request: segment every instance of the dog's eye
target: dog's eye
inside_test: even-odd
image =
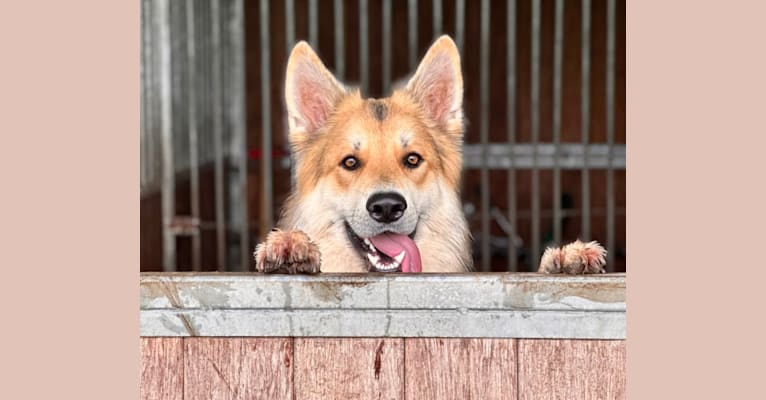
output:
[[[344,169],[351,171],[352,171],[358,168],[360,164],[358,160],[358,159],[353,156],[348,156],[342,160],[341,165]]]
[[[404,165],[409,168],[414,168],[418,167],[421,163],[423,159],[422,158],[419,154],[415,153],[410,153],[405,157],[404,161]]]

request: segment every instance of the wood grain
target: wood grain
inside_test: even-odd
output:
[[[183,338],[161,338],[141,338],[141,368],[140,399],[145,400],[179,400],[183,399]]]
[[[406,399],[475,400],[516,399],[516,358],[515,339],[452,339],[430,338],[407,338],[405,342]]]
[[[519,340],[519,400],[544,399],[624,399],[626,382],[626,348],[625,341],[595,340]]]
[[[184,399],[266,399],[271,400],[292,399],[293,360],[292,338],[204,338],[184,338],[184,355],[185,359],[184,378]]]
[[[395,338],[343,338],[295,338],[295,400],[308,399],[403,399],[404,378],[403,339]]]

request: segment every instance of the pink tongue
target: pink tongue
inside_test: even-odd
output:
[[[405,254],[401,264],[402,272],[421,272],[421,259],[419,251],[414,241],[405,235],[389,233],[385,233],[369,238],[375,248],[392,258],[398,256],[403,250]]]

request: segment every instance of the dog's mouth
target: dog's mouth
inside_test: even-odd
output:
[[[367,262],[371,272],[421,272],[422,268],[419,250],[414,241],[415,231],[407,235],[387,232],[368,238],[361,238],[352,230],[348,222],[345,222],[346,231],[350,241],[359,252],[363,259]]]

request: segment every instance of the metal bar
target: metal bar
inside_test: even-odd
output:
[[[175,188],[173,154],[172,97],[171,55],[170,18],[170,0],[157,0],[156,4],[157,21],[159,22],[160,64],[161,130],[162,176],[161,194],[163,229],[163,270],[169,272],[176,271],[176,239],[171,228],[172,221],[175,216]]]
[[[147,128],[148,124],[146,112],[148,108],[146,103],[147,95],[147,59],[146,55],[147,51],[147,25],[146,20],[148,16],[147,5],[147,0],[141,0],[140,9],[141,48],[140,57],[140,150],[140,190],[142,193],[147,182],[146,150],[147,136]]]
[[[441,0],[433,0],[433,34],[434,38],[438,37],[442,33],[443,29],[442,27],[443,23],[443,6]]]
[[[211,37],[212,41],[212,59],[213,63],[212,74],[212,96],[214,167],[215,218],[216,222],[216,241],[217,269],[224,272],[227,266],[226,259],[226,234],[224,200],[224,174],[223,151],[223,133],[221,79],[221,38],[220,15],[220,0],[211,0],[210,5],[211,9],[212,27]]]
[[[392,23],[391,18],[392,9],[391,0],[383,0],[382,8],[382,82],[384,95],[388,94],[391,88],[391,47]]]
[[[507,103],[508,145],[513,146],[516,141],[516,34],[516,0],[507,0],[507,15],[506,19],[507,33],[506,45],[507,68],[506,74],[507,78],[507,85],[506,89]],[[513,159],[513,153],[509,152],[511,163],[507,173],[508,207],[508,217],[511,228],[508,233],[508,239],[510,244],[508,250],[509,270],[514,272],[518,270],[517,260],[518,260],[517,250],[515,243],[517,225],[516,182],[515,165]]]
[[[581,130],[582,139],[581,141],[586,147],[589,143],[590,129],[590,43],[591,17],[591,0],[582,0],[581,43]],[[581,171],[581,193],[582,199],[581,238],[586,241],[590,240],[591,234],[590,195],[590,178],[588,160],[586,156],[584,160],[584,165]]]
[[[409,70],[414,71],[417,66],[418,44],[418,25],[417,20],[418,16],[417,9],[417,0],[408,0],[408,40]]]
[[[343,0],[335,0],[334,5],[334,14],[335,30],[334,34],[335,46],[335,74],[338,79],[342,81],[345,79],[345,59],[344,36],[345,31],[344,26],[344,15]]]
[[[561,132],[562,92],[562,70],[563,48],[564,6],[563,0],[556,0],[555,7],[555,11],[554,54],[554,74],[553,97],[553,140],[555,148],[553,179],[554,190],[553,191],[553,207],[554,211],[553,222],[553,240],[556,245],[560,245],[562,240],[561,197],[561,172],[558,162],[558,155],[560,142]]]
[[[458,48],[461,55],[463,55],[463,51],[465,38],[465,0],[456,0],[456,8],[455,21],[456,27],[455,32],[456,40],[456,44]]]
[[[158,83],[158,65],[157,58],[159,42],[157,37],[156,4],[147,0],[146,8],[147,18],[146,25],[147,33],[146,58],[147,68],[146,72],[147,108],[146,112],[147,126],[146,154],[147,178],[148,182],[161,188],[161,182],[158,182],[155,152],[155,143],[158,139],[159,135],[158,123],[159,96],[157,95]]]
[[[287,54],[291,54],[290,53],[295,43],[295,21],[294,0],[285,0],[285,26],[286,46]]]
[[[615,12],[616,7],[615,0],[607,0],[607,33],[606,86],[606,129],[607,143],[609,151],[610,159],[613,153],[615,121],[614,115],[615,101]],[[614,176],[614,172],[613,168],[608,168],[606,189],[607,197],[607,236],[606,240],[607,254],[607,270],[612,273],[615,269],[614,261],[615,257],[614,253],[615,247],[615,217],[614,213],[615,205]]]
[[[490,39],[489,34],[489,17],[490,7],[489,0],[482,0],[481,5],[481,16],[480,66],[480,138],[483,157],[486,161],[487,146],[489,139],[489,43]],[[490,225],[489,172],[486,163],[483,163],[480,171],[481,191],[481,270],[485,272],[490,271],[491,264],[490,241]]]
[[[369,45],[368,6],[368,0],[359,0],[359,33],[360,37],[359,54],[359,58],[361,89],[362,96],[365,97],[369,95]]]
[[[539,112],[540,48],[541,0],[532,0],[531,68],[531,127],[532,145],[535,146],[539,143]],[[537,166],[537,152],[533,152],[533,162],[534,166],[531,172],[531,198],[533,216],[532,220],[530,257],[528,261],[531,269],[536,269],[540,254],[540,218],[539,214],[540,206],[539,170]]]
[[[318,49],[318,9],[318,0],[309,0],[308,14],[309,34],[309,42],[312,48]]]
[[[197,125],[197,84],[198,79],[196,66],[197,62],[196,51],[195,19],[194,6],[194,2],[188,2],[185,7],[186,11],[187,60],[186,60],[189,78],[188,81],[188,119],[190,178],[190,195],[191,215],[194,220],[199,221],[200,217],[199,178],[198,134]],[[192,271],[201,271],[201,238],[198,230],[198,234],[192,236]]]
[[[247,140],[245,106],[245,63],[244,59],[245,49],[245,37],[244,4],[243,0],[234,0],[233,4],[234,10],[234,20],[230,22],[232,47],[233,47],[231,63],[232,71],[230,90],[231,101],[232,135],[232,155],[237,165],[239,179],[236,185],[236,191],[231,198],[239,204],[239,212],[236,218],[239,224],[240,254],[240,268],[245,271],[249,270],[251,255],[249,228],[248,197],[247,187],[248,175]],[[233,205],[232,210],[237,206]]]
[[[262,195],[261,210],[260,233],[262,240],[266,234],[272,228],[273,224],[272,149],[271,115],[270,70],[269,25],[269,0],[260,0],[260,31],[261,61],[261,79],[262,125],[262,153]]]
[[[607,144],[591,144],[586,146],[579,143],[563,143],[559,145],[558,156],[554,155],[556,151],[554,145],[550,143],[540,143],[536,144],[524,143],[503,143],[488,143],[486,154],[481,144],[467,144],[463,146],[463,164],[465,168],[480,168],[486,164],[490,170],[511,168],[520,169],[553,169],[556,164],[563,170],[581,169],[585,163],[586,157],[588,165],[592,168],[605,169],[603,168],[625,169],[625,145],[613,144],[611,162]]]

